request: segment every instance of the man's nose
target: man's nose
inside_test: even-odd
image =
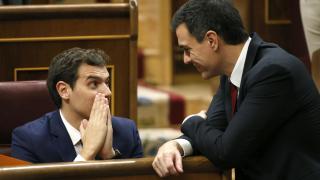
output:
[[[111,97],[111,93],[112,94],[108,84],[104,84],[102,90],[101,88],[101,93],[105,95],[106,99],[107,98]]]
[[[185,53],[184,54],[184,62],[185,64],[189,64],[191,61],[191,60],[190,56]]]

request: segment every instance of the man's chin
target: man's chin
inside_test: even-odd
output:
[[[210,79],[210,77],[202,73],[201,75],[204,80],[206,80]]]
[[[202,72],[201,75],[204,80],[208,80],[212,78],[213,76],[214,78],[214,75],[204,72]]]

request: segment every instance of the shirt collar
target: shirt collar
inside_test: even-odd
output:
[[[61,109],[59,110],[61,118],[63,122],[72,141],[73,145],[76,145],[79,141],[80,139],[81,141],[81,136],[80,131],[73,127],[65,118],[62,113]]]
[[[241,81],[244,68],[244,66],[248,50],[251,39],[250,36],[245,43],[238,58],[231,74],[230,79],[231,83],[237,87],[238,88],[240,88]]]

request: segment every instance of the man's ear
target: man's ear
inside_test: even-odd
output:
[[[214,31],[210,30],[206,33],[205,37],[209,44],[211,48],[215,51],[217,50],[219,45],[219,41],[217,33]]]
[[[65,82],[63,81],[59,81],[58,83],[57,81],[56,87],[57,91],[59,94],[61,98],[66,100],[69,99],[70,94],[71,90],[70,86]]]

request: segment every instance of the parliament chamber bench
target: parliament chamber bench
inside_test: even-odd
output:
[[[18,166],[14,166],[15,159],[3,156],[0,155],[0,179],[54,179],[105,179],[118,180],[137,179],[139,180],[160,179],[153,169],[152,164],[153,158],[149,157],[136,159],[127,159],[115,160],[97,161],[79,162],[57,163],[35,164],[24,163],[19,160],[16,160]],[[230,172],[228,171],[224,172],[217,169],[205,158],[201,156],[195,156],[193,157],[188,157],[183,159],[183,163],[184,173],[178,176],[171,176],[166,179],[195,179],[208,180],[230,180]],[[8,161],[7,166],[3,159]]]

